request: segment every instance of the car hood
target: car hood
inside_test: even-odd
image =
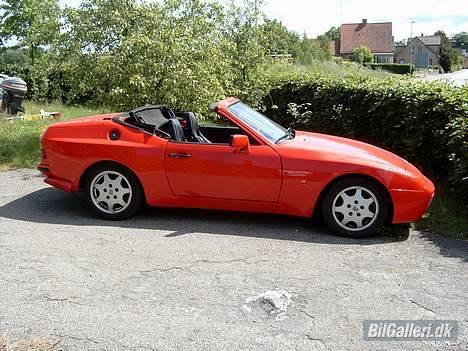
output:
[[[406,162],[398,156],[390,152],[375,146],[354,140],[345,138],[316,133],[297,131],[294,139],[286,140],[276,145],[277,151],[283,156],[288,156],[296,158],[302,158],[319,160],[320,159],[332,162],[346,163],[377,166],[381,168],[398,168],[406,169]]]

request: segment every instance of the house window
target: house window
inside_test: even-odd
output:
[[[431,57],[429,60],[429,66],[432,66],[433,65],[433,61]]]
[[[400,59],[399,62],[399,64],[404,64],[405,62],[405,60],[404,59]]]
[[[374,58],[375,63],[391,63],[392,57],[387,55],[381,56],[376,55]]]
[[[422,48],[420,45],[418,48],[418,53],[421,54],[422,52]]]

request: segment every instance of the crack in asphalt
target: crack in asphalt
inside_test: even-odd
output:
[[[315,317],[310,314],[306,311],[301,308],[298,308],[298,312],[299,311],[306,316],[312,320],[312,323],[316,322],[315,321]]]
[[[62,298],[52,297],[48,296],[50,295],[44,294],[43,296],[47,301],[56,302],[69,302],[71,300],[79,298],[79,297],[74,296]]]
[[[52,302],[62,302],[74,305],[89,307],[93,307],[98,308],[99,306],[97,305],[79,302],[77,301],[72,301],[75,299],[79,299],[79,297],[75,296],[60,298],[51,297],[47,295],[43,295],[43,296],[47,301]]]
[[[434,314],[436,314],[436,312],[435,311],[420,304],[416,301],[412,300],[409,300],[411,303],[416,305],[422,309],[423,309]]]
[[[213,260],[203,259],[194,261],[185,266],[177,266],[161,268],[158,267],[147,270],[139,270],[138,272],[143,275],[147,275],[156,272],[160,272],[164,273],[172,271],[187,271],[191,272],[195,274],[193,271],[194,266],[201,263],[210,264],[228,264],[241,262],[247,264],[256,264],[263,263],[271,261],[262,259],[253,261],[254,262],[249,262],[253,257],[248,258],[243,258],[228,260]]]
[[[326,350],[330,350],[329,349],[322,339],[313,337],[311,335],[307,334],[306,335],[307,339],[310,341],[314,341],[318,342],[323,345]]]
[[[61,338],[60,342],[64,341],[62,340],[67,338],[70,339],[85,342],[90,342],[97,345],[98,344],[100,344],[100,342],[88,337],[80,337],[72,335],[68,335],[64,334],[63,335],[59,334],[54,334],[56,337]]]

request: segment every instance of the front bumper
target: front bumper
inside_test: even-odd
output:
[[[425,179],[423,189],[419,190],[393,189],[390,192],[394,206],[393,224],[414,222],[420,219],[428,209],[435,194],[435,188],[432,182],[426,178]]]

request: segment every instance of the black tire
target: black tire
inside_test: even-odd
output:
[[[114,164],[101,164],[91,169],[86,176],[83,188],[88,204],[99,217],[108,220],[122,220],[132,217],[141,207],[143,200],[143,192],[140,183],[134,174],[124,167]],[[108,200],[99,201],[100,190],[97,189],[98,185],[102,189],[104,194]],[[123,204],[112,204],[111,201],[117,201],[117,197]],[[119,174],[122,178],[120,185],[116,185]],[[110,183],[105,183],[106,178]],[[102,183],[98,184],[102,178]]]
[[[387,196],[383,189],[377,184],[371,180],[359,177],[349,177],[341,180],[334,184],[327,192],[322,203],[322,212],[323,218],[329,229],[338,234],[343,236],[355,238],[360,238],[372,236],[381,229],[385,221],[388,209]]]

